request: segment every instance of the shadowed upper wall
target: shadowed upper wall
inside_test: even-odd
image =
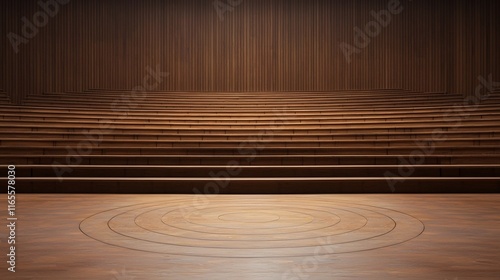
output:
[[[478,1],[386,0],[348,0],[342,1],[320,0],[220,0],[229,10],[223,14],[214,7],[214,0],[169,0],[118,1],[106,0],[66,0],[35,34],[19,45],[17,54],[7,35],[15,33],[23,38],[23,16],[32,22],[35,14],[43,10],[36,0],[5,0],[0,3],[2,21],[0,51],[3,73],[0,79],[0,88],[5,90],[18,102],[25,96],[50,91],[75,91],[93,88],[130,89],[142,84],[148,67],[171,73],[154,89],[172,91],[330,91],[345,89],[369,89],[398,88],[422,91],[471,93],[479,83],[478,77],[493,74],[494,80],[500,80],[498,49],[499,20],[495,12],[500,10],[499,1],[489,0]],[[388,11],[397,6],[399,11],[377,25],[373,12]],[[363,30],[372,27],[364,41],[356,33],[356,27]],[[346,57],[344,50],[355,51]]]

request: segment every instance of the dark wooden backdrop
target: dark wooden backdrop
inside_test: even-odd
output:
[[[11,32],[21,34],[23,15],[31,20],[34,14],[41,9],[35,0],[2,0],[0,6],[2,19],[0,53],[2,60],[0,86],[17,100],[28,94],[39,94],[45,91],[72,91],[92,88],[129,89],[142,84],[148,66],[170,72],[170,76],[159,85],[158,90],[179,91],[328,91],[343,89],[365,89],[398,88],[422,91],[471,93],[479,83],[477,76],[492,74],[495,80],[500,81],[500,59],[496,52],[499,46],[499,0],[470,1],[460,0],[400,0],[403,10],[358,54],[353,55],[351,63],[347,62],[340,48],[341,42],[354,44],[354,27],[364,28],[373,19],[370,12],[386,9],[390,0],[244,0],[221,20],[214,7],[214,0],[140,0],[71,0],[26,44],[22,44],[17,55],[6,37]]]

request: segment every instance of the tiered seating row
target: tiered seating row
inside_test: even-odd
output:
[[[0,102],[0,129],[7,132],[0,139],[0,165],[16,164],[20,183],[26,192],[192,193],[195,189],[211,192],[215,183],[218,192],[232,193],[399,192],[497,192],[500,188],[500,95],[494,94],[478,106],[464,104],[463,98],[458,95],[413,92],[400,90],[290,93],[218,93],[152,92],[135,95],[129,91],[91,90],[86,92],[52,93],[30,97],[21,107]]]

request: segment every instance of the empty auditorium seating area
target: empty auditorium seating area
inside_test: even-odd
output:
[[[52,193],[334,193],[499,192],[500,186],[500,94],[492,94],[479,104],[466,104],[462,95],[427,93],[396,90],[318,92],[228,93],[196,92],[159,92],[137,93],[126,91],[91,90],[82,92],[48,93],[27,98],[22,105],[12,105],[4,93],[0,93],[1,114],[0,165],[16,164],[18,192]]]

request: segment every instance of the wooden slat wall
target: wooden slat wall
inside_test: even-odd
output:
[[[490,58],[487,59],[490,61],[490,71],[493,76],[493,80],[500,83],[500,55],[498,51],[500,44],[500,18],[499,14],[500,8],[500,1],[492,1],[490,9],[490,20],[489,20],[491,28],[490,33]]]
[[[421,91],[471,93],[477,84],[478,75],[486,76],[490,73],[499,78],[499,58],[495,51],[499,45],[498,0],[473,1],[459,0],[400,0],[405,9],[401,14],[393,16],[392,22],[358,54],[354,55],[351,63],[347,63],[339,46],[341,42],[354,43],[353,27],[362,28],[373,19],[369,11],[386,9],[389,0],[245,0],[220,20],[213,5],[214,0],[121,0],[73,0],[61,8],[58,14],[26,45],[21,45],[19,54],[14,54],[6,35],[10,32],[20,33],[22,16],[30,18],[40,9],[35,0],[6,0],[0,2],[1,16],[4,23],[0,28],[3,40],[1,44],[2,70],[0,89],[5,89],[18,101],[28,94],[39,94],[45,91],[69,91],[93,88],[130,89],[141,84],[148,65],[171,73],[159,86],[157,90],[176,91],[331,91],[345,89],[366,89],[399,88]]]

